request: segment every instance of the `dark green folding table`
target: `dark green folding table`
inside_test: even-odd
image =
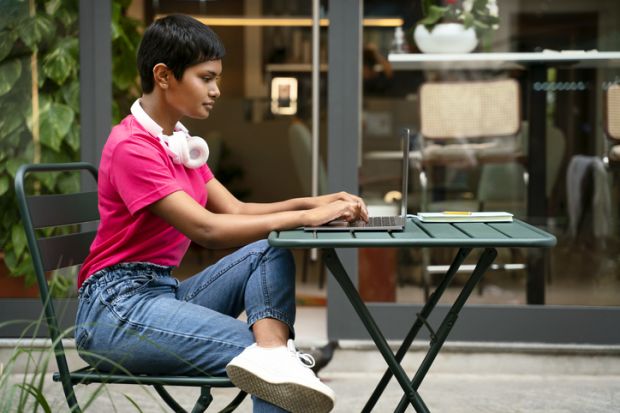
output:
[[[451,330],[463,306],[478,282],[497,256],[496,247],[551,247],[557,243],[553,235],[519,220],[505,223],[422,223],[416,218],[409,218],[403,232],[309,232],[301,230],[276,231],[269,234],[269,242],[272,246],[291,248],[322,248],[324,261],[349,300],[388,365],[387,370],[362,411],[371,412],[393,374],[404,391],[404,395],[395,411],[403,412],[410,403],[418,413],[429,411],[417,390]],[[348,275],[334,248],[356,248],[360,247],[455,247],[459,249],[450,267],[425,305],[417,315],[410,330],[395,355],[394,354]],[[452,306],[435,332],[427,320],[464,260],[473,249],[483,249],[474,269]],[[400,364],[422,326],[426,326],[430,332],[430,347],[414,376],[410,379]]]

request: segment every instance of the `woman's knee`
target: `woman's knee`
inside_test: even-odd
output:
[[[295,274],[295,263],[293,255],[289,249],[285,248],[274,247],[269,244],[267,240],[260,240],[248,245],[256,251],[260,251],[262,257],[262,261],[277,265],[283,273]]]

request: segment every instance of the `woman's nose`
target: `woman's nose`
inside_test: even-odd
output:
[[[218,98],[220,95],[220,91],[218,86],[216,85],[214,85],[209,91],[209,95],[214,98]]]

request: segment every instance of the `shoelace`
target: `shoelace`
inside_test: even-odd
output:
[[[309,354],[298,351],[295,347],[291,340],[287,343],[287,346],[290,352],[306,367],[311,369],[311,368],[315,366],[315,360],[313,356]]]
[[[313,356],[309,354],[300,352],[295,350],[295,354],[302,364],[306,367],[311,369],[315,364],[315,360]]]

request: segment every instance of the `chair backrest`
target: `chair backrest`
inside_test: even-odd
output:
[[[291,156],[295,166],[298,177],[305,195],[311,194],[312,150],[312,138],[310,130],[300,121],[294,121],[289,127],[288,131],[289,145]],[[319,166],[319,177],[318,188],[319,194],[324,194],[327,189],[327,183],[326,172],[324,163],[320,159]]]
[[[605,131],[608,137],[613,140],[615,144],[620,143],[620,84],[614,84],[609,87],[606,93],[605,100],[605,108],[604,112],[605,126]]]
[[[50,164],[35,164],[23,165],[18,169],[15,179],[15,183],[18,205],[33,263],[47,324],[61,374],[69,373],[56,315],[47,284],[46,272],[67,267],[81,264],[86,257],[97,230],[80,224],[95,222],[99,220],[96,191],[65,194],[38,194],[27,193],[32,186],[27,184],[26,179],[28,175],[47,174],[54,172],[85,172],[97,183],[97,169],[91,164],[80,162],[78,163]],[[46,236],[40,235],[42,228],[62,228],[66,234]]]
[[[518,83],[513,79],[503,79],[487,81],[440,82],[430,82],[422,85],[419,90],[421,133],[426,139],[443,139],[452,138],[461,139],[487,137],[514,136],[518,133],[521,125],[520,106],[520,91]]]
[[[607,90],[604,96],[604,108],[603,113],[604,130],[607,137],[605,141],[605,156],[608,160],[616,163],[620,161],[620,84],[612,84]]]

